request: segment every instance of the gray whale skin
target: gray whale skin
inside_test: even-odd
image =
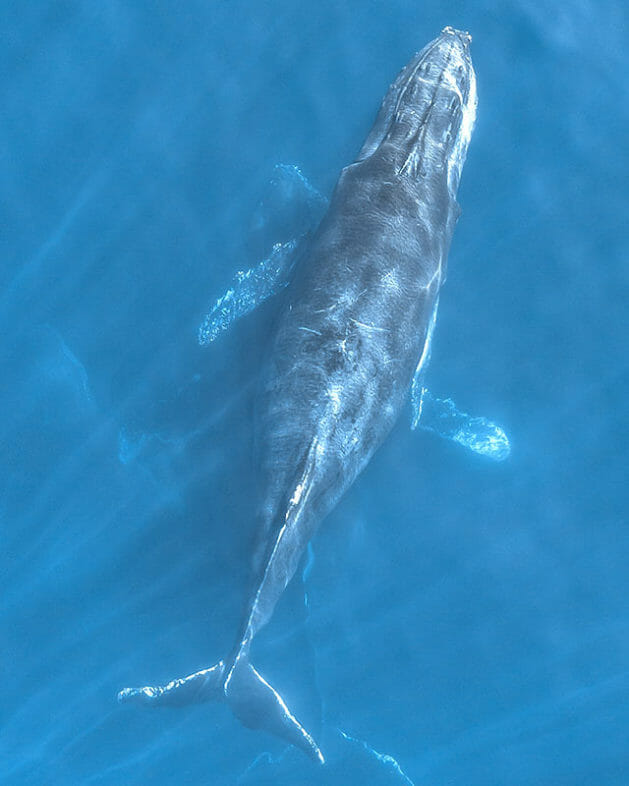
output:
[[[276,603],[296,571],[301,555],[321,522],[360,473],[397,420],[413,380],[420,378],[429,356],[430,340],[452,235],[459,213],[456,194],[474,123],[476,108],[476,86],[467,33],[447,27],[406,65],[387,92],[374,125],[355,162],[341,171],[327,212],[299,260],[276,325],[261,378],[256,413],[256,440],[262,493],[258,509],[258,539],[253,558],[253,586],[233,652],[212,667],[161,686],[124,689],[118,699],[158,705],[223,700],[246,726],[268,731],[306,752],[315,762],[324,763],[324,756],[312,736],[297,720],[279,694],[249,662],[251,641],[272,615]]]

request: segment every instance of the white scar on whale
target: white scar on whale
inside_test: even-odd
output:
[[[318,527],[385,440],[410,399],[412,427],[433,431],[483,456],[503,461],[511,448],[505,431],[488,419],[465,414],[448,398],[435,397],[426,389],[425,380],[450,245],[460,210],[456,196],[476,117],[476,80],[471,59],[469,34],[448,27],[409,61],[387,92],[373,126],[354,163],[344,168],[328,204],[295,167],[279,167],[280,176],[290,179],[313,220],[311,227],[277,240],[269,256],[248,271],[239,273],[232,287],[218,299],[199,329],[199,343],[210,344],[235,322],[272,296],[277,297],[277,316],[264,359],[258,385],[255,427],[260,494],[256,520],[257,542],[253,551],[251,589],[232,650],[211,667],[162,685],[123,689],[119,700],[159,706],[222,700],[245,726],[266,731],[303,750],[315,763],[324,763],[323,751],[278,692],[250,662],[251,643],[269,619]]]
[[[411,429],[421,428],[453,441],[479,455],[498,462],[508,459],[511,451],[510,441],[504,429],[487,417],[470,415],[460,410],[452,398],[440,398],[421,385],[421,372],[428,362],[435,320],[431,322],[430,335],[420,359],[411,389]],[[238,320],[255,310],[259,305],[280,292],[289,284],[295,261],[295,252],[303,238],[297,237],[275,244],[269,257],[246,271],[237,273],[231,286],[216,301],[208,312],[198,330],[198,342],[202,347],[214,342]],[[276,177],[290,183],[293,188],[298,187],[298,194],[293,196],[313,208],[327,205],[327,200],[314,188],[296,165],[278,164]],[[389,270],[382,276],[383,285],[390,287],[399,286],[393,271]],[[320,335],[320,331],[302,325],[299,329]],[[468,119],[467,135],[470,140],[473,124]],[[345,352],[346,338],[338,344]],[[369,329],[378,329],[373,326],[362,325]],[[338,304],[333,304],[330,309],[336,308]]]

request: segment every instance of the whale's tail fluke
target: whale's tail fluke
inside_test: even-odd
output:
[[[241,654],[228,671],[223,661],[208,669],[202,670],[180,679],[176,679],[162,686],[148,686],[137,688],[126,688],[119,692],[118,701],[124,703],[137,703],[155,706],[175,706],[212,701],[225,701],[235,715],[247,728],[263,730],[280,738],[303,751],[316,763],[324,763],[323,754],[312,737],[293,715],[280,695],[259,673],[249,662],[245,655]]]
[[[248,661],[245,656],[239,656],[225,682],[224,689],[225,698],[235,716],[248,728],[260,729],[279,737],[303,751],[316,763],[324,763],[324,758],[321,751],[312,737],[293,715],[280,695],[260,674]]]

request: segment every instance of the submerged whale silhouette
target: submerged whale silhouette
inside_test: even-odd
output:
[[[270,618],[315,530],[356,478],[392,428],[412,387],[418,419],[421,415],[424,376],[451,239],[460,210],[455,197],[475,121],[476,86],[467,33],[448,28],[411,59],[388,90],[376,120],[355,162],[342,170],[325,216],[295,263],[261,378],[257,401],[256,440],[263,493],[258,506],[257,544],[253,558],[254,586],[233,651],[214,666],[161,686],[124,689],[119,699],[160,705],[212,700],[223,700],[246,726],[268,731],[306,752],[314,761],[323,763],[325,757],[309,732],[300,724],[279,694],[248,661],[252,639]],[[277,247],[278,256],[294,252],[294,248]]]

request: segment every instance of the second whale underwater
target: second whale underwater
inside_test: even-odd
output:
[[[322,750],[279,695],[249,661],[252,640],[269,619],[316,530],[389,434],[411,392],[415,427],[429,417],[428,427],[500,460],[508,456],[509,444],[504,431],[482,418],[468,418],[449,400],[443,402],[427,393],[424,380],[451,240],[460,211],[456,195],[476,117],[476,80],[469,49],[470,35],[449,27],[412,58],[389,88],[374,124],[355,162],[342,170],[327,211],[315,232],[304,240],[275,245],[271,258],[239,278],[235,287],[221,297],[201,328],[200,343],[210,342],[236,319],[282,288],[284,297],[259,383],[255,429],[260,495],[257,510],[257,541],[252,560],[252,589],[232,652],[213,666],[163,685],[123,689],[118,700],[158,705],[224,700],[244,725],[274,734],[304,751],[315,762],[324,763]]]

